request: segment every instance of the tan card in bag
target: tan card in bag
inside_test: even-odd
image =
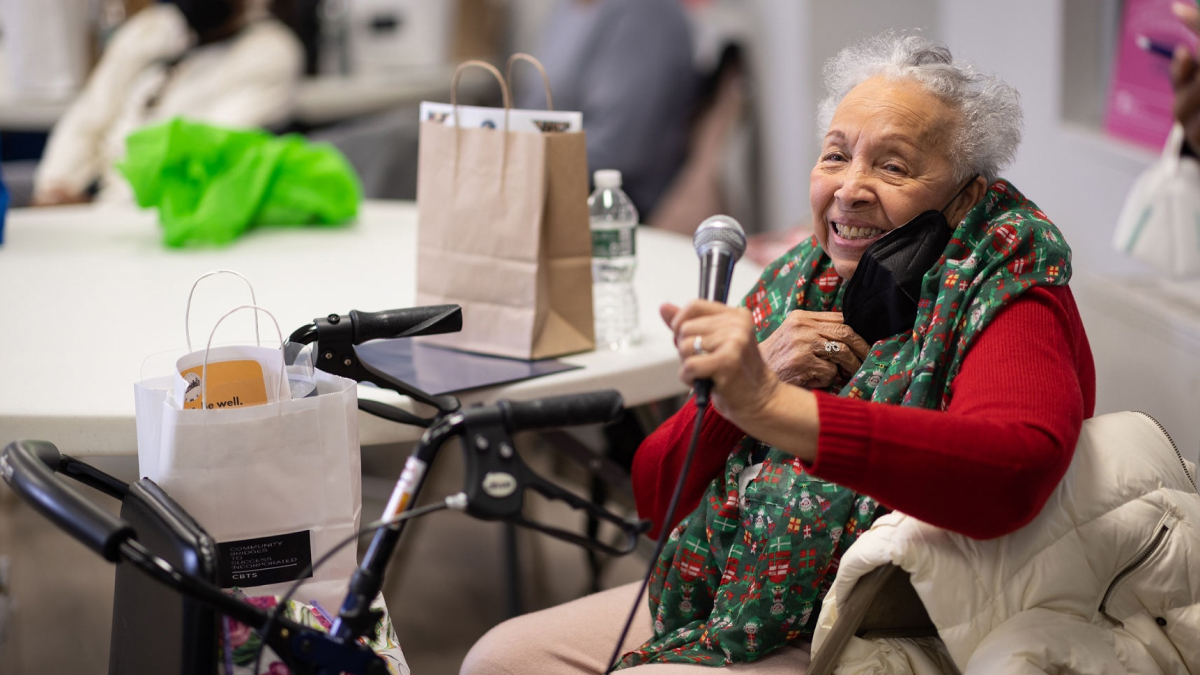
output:
[[[183,406],[184,409],[200,409],[203,401],[208,409],[234,408],[264,404],[268,401],[262,366],[256,360],[234,360],[207,364],[208,383],[206,394],[202,396],[204,389],[201,379],[203,375],[204,366],[196,366],[182,371],[181,375],[187,383]]]

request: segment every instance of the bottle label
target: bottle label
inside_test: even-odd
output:
[[[610,229],[592,229],[593,258],[616,258],[630,256],[634,256],[636,252],[635,239],[635,228],[614,228]]]

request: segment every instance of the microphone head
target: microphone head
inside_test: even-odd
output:
[[[694,246],[698,255],[703,256],[712,248],[717,247],[726,250],[735,263],[743,254],[746,247],[746,237],[743,229],[737,221],[731,217],[724,215],[714,215],[703,221],[696,230],[693,239]]]

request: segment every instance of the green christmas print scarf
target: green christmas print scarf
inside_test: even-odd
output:
[[[748,437],[730,454],[724,473],[710,484],[698,507],[673,530],[652,574],[649,597],[655,636],[640,648],[621,657],[620,668],[653,662],[682,662],[716,666],[756,660],[791,641],[812,634],[822,598],[831,585],[841,554],[874,519],[877,504],[870,498],[808,474],[801,460],[770,447],[758,473],[741,494],[738,479],[759,443]],[[1070,276],[1070,250],[1057,229],[1036,206],[1005,181],[997,181],[957,227],[942,257],[924,279],[914,330],[875,343],[857,373],[834,390],[838,395],[883,403],[944,410],[949,404],[951,385],[973,341],[1005,305],[1034,285],[1066,285]],[[780,326],[790,310],[838,311],[843,284],[815,239],[808,239],[768,267],[743,304],[751,310],[760,342]]]

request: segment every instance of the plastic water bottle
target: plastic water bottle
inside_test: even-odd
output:
[[[638,308],[633,281],[636,268],[636,232],[638,213],[630,198],[620,189],[622,178],[619,170],[599,170],[594,173],[595,190],[588,200],[593,247],[592,269],[593,273],[593,296],[596,349],[621,349],[639,341]]]

